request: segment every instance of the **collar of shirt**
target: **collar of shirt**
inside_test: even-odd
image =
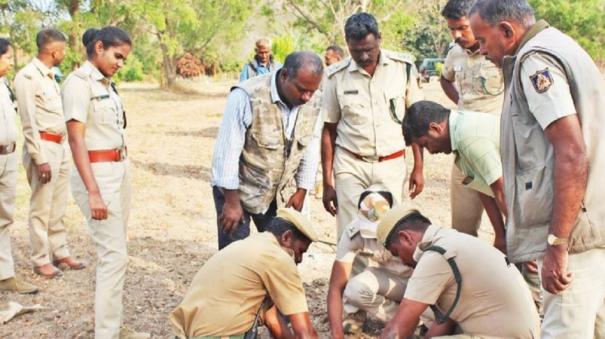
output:
[[[443,229],[441,226],[434,225],[430,224],[427,228],[423,236],[421,242],[417,246],[414,252],[413,256],[414,262],[418,263],[420,259],[426,248],[433,244],[439,234]]]
[[[108,78],[107,78],[99,71],[97,67],[93,65],[90,61],[87,60],[83,65],[87,70],[91,76],[93,80],[99,81],[103,83],[103,84],[107,86],[112,83],[110,82],[112,81]]]
[[[54,80],[54,72],[44,64],[43,64],[37,57],[33,59],[32,62],[34,65],[39,71],[39,72],[45,76],[47,76]]]
[[[456,132],[456,126],[459,116],[459,112],[455,110],[451,110],[450,112],[449,119],[449,131],[451,144],[451,148],[452,152],[457,151],[457,145],[458,139],[457,141],[455,130]]]
[[[480,56],[480,49],[478,48],[475,50],[474,51],[469,49],[464,49],[463,47],[463,49],[467,55],[471,57]]]
[[[378,62],[378,66],[382,65],[384,66],[388,65],[392,62],[390,58],[388,57],[387,56],[385,51],[381,49]],[[357,64],[356,61],[351,58],[351,62],[349,63],[348,70],[349,72],[353,72],[358,71],[367,74],[364,69]]]

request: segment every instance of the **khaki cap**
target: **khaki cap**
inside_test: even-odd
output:
[[[318,241],[319,238],[317,234],[312,225],[312,222],[308,218],[298,211],[292,208],[281,208],[277,210],[277,214],[276,216],[280,218],[290,222],[302,233],[312,241]]]
[[[415,209],[410,208],[405,205],[398,205],[384,214],[380,220],[377,227],[377,239],[381,244],[385,244],[387,238],[397,223],[404,218],[409,215],[415,212],[419,213],[419,211]]]

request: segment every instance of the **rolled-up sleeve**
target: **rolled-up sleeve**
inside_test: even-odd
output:
[[[212,185],[227,189],[234,190],[239,188],[239,161],[245,142],[245,134],[251,123],[251,109],[249,97],[243,89],[235,88],[230,94],[227,100],[222,123],[220,127],[215,146],[212,165]]]
[[[322,126],[322,118],[320,113],[315,123],[313,135],[302,158],[297,171],[296,176],[297,187],[310,191],[314,186],[320,155],[320,137]]]

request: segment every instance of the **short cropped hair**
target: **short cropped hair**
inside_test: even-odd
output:
[[[344,57],[344,51],[340,46],[336,45],[331,45],[325,50],[328,51],[332,51],[338,55],[342,58]]]
[[[376,21],[375,17],[368,13],[364,12],[360,12],[355,14],[348,18],[345,24],[345,38],[347,41],[354,40],[360,40],[366,38],[369,34],[373,34],[376,38],[380,38],[380,34],[377,21]]]
[[[431,123],[440,123],[449,118],[450,110],[437,103],[430,101],[420,101],[415,103],[408,109],[402,122],[402,130],[406,144],[408,146],[412,144],[414,140],[427,135]]]
[[[385,241],[385,246],[389,246],[396,238],[400,231],[408,230],[416,232],[424,232],[429,225],[431,225],[431,221],[426,217],[419,212],[415,211],[410,214],[399,220],[390,232]]]
[[[6,54],[11,46],[11,44],[9,40],[4,38],[0,38],[0,55],[2,55]]]
[[[512,20],[529,27],[535,20],[533,9],[526,0],[478,0],[472,8],[469,15],[477,13],[485,21],[492,25],[495,25],[504,20]]]
[[[294,52],[288,55],[285,60],[283,66],[283,70],[284,68],[287,72],[289,80],[297,77],[298,71],[302,68],[310,70],[313,74],[318,75],[323,75],[323,64],[321,58],[316,54],[312,52],[304,51]]]
[[[449,19],[460,19],[468,16],[471,9],[474,4],[475,4],[476,0],[449,0],[443,9],[441,13],[444,18]]]
[[[55,29],[45,29],[38,32],[36,36],[36,44],[39,52],[44,48],[44,47],[53,42],[59,41],[60,42],[65,42],[66,38],[63,33]]]

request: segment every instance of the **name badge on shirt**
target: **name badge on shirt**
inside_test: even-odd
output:
[[[344,93],[344,95],[356,95],[358,94],[358,90],[345,90]]]

